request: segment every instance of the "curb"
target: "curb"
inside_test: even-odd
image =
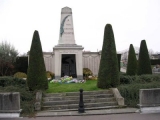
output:
[[[60,112],[53,112],[45,111],[41,111],[36,114],[36,117],[50,117],[65,116],[83,116],[96,115],[100,115],[115,114],[124,114],[131,113],[135,113],[139,112],[139,109],[135,108],[126,108],[122,109],[108,109],[104,110],[106,109],[102,110],[89,110],[87,111],[86,109],[85,113],[78,113],[78,111],[74,111]]]

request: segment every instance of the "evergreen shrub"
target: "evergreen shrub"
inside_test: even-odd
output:
[[[120,85],[118,88],[118,89],[120,92],[122,96],[122,97],[126,98],[123,100],[125,100],[125,104],[129,107],[137,107],[137,104],[139,104],[139,90],[142,89],[158,88],[160,87],[160,81],[152,81],[154,82],[144,83],[140,83],[142,84],[138,83],[128,84],[124,85]]]
[[[132,79],[133,77],[132,76],[128,76],[120,75],[120,84],[131,84],[132,83]]]
[[[151,59],[151,65],[155,65],[159,64],[160,66],[160,59]]]
[[[10,77],[6,76],[2,77],[0,77],[0,86],[4,87],[12,85],[15,85],[21,87],[27,87],[26,80],[21,79],[17,78]]]
[[[92,71],[88,68],[83,68],[83,77],[86,79],[88,79],[88,76],[92,76],[93,75]]]
[[[46,70],[47,78],[49,78],[54,79],[55,75],[53,72],[47,71]]]
[[[15,68],[14,67],[15,71],[16,72],[22,72],[27,74],[28,64],[28,56],[20,56],[22,57],[17,57],[16,60],[14,64]]]
[[[153,75],[147,74],[148,75],[134,76],[124,76],[122,75],[120,76],[121,84],[118,88],[121,94],[125,99],[125,104],[130,107],[137,107],[137,104],[139,104],[139,90],[142,89],[159,88],[160,88],[160,75],[158,74]]]
[[[136,75],[137,73],[137,61],[135,52],[134,48],[132,44],[130,44],[129,50],[128,61],[126,74],[129,75]]]
[[[141,42],[139,54],[138,63],[138,70],[137,74],[139,75],[146,74],[152,74],[151,64],[149,56],[148,49],[146,43],[145,39],[144,41],[143,39]]]
[[[46,74],[46,70],[45,66],[44,61],[42,50],[41,44],[38,31],[35,31],[33,35],[33,37],[31,47],[29,53],[29,63],[27,75],[27,82],[28,86],[31,91],[38,90],[43,90],[48,89],[48,82]]]
[[[20,92],[20,105],[22,110],[21,114],[25,114],[28,115],[32,113],[33,115],[34,109],[35,97],[35,93],[30,91],[29,90],[26,83],[26,80],[21,79],[12,77],[8,77],[8,76],[6,77],[0,77],[0,92]]]
[[[25,73],[21,72],[18,72],[14,74],[14,77],[19,78],[27,78],[27,75]]]
[[[99,68],[98,76],[97,87],[100,88],[104,89],[112,87],[117,87],[120,83],[119,72],[118,61],[117,56],[115,43],[114,36],[112,28],[113,27],[109,24],[108,23],[105,27],[104,34],[103,44],[102,48],[101,57]]]
[[[153,75],[147,74],[145,75],[137,76],[139,75],[132,76],[124,75],[120,75],[120,84],[125,84],[140,83],[141,84],[153,82],[160,81],[160,75],[156,74]]]

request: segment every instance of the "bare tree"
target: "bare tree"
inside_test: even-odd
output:
[[[18,52],[19,51],[15,50],[14,46],[13,46],[9,43],[6,41],[4,42],[3,40],[0,44],[0,75],[2,76],[11,75],[12,72],[14,67],[13,63],[14,63],[16,58],[18,54]]]
[[[151,48],[149,51],[148,49],[149,54],[149,58],[152,59],[153,57],[154,52]]]

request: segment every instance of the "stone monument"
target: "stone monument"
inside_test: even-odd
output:
[[[74,29],[73,25],[72,12],[71,8],[67,7],[64,7],[63,9],[62,7],[61,14],[60,29],[58,45],[56,45],[53,49],[54,58],[55,72],[55,79],[58,79],[66,75],[69,76],[71,76],[78,79],[83,79],[83,71],[82,73],[83,68],[82,57],[82,53],[83,47],[79,45],[76,44],[74,34]]]
[[[18,92],[1,92],[0,95],[0,119],[3,118],[15,118],[20,117],[20,111],[21,113],[20,104],[20,93]]]
[[[76,44],[76,40],[75,39],[73,22],[72,13],[72,9],[68,7],[64,7],[61,11],[60,29],[59,36],[58,45],[57,45],[53,48],[53,52],[43,52],[43,55],[45,63],[46,71],[50,71],[54,73],[55,73],[55,78],[58,79],[66,75],[74,77],[74,78],[83,79],[83,68],[88,68],[94,73],[92,74],[96,76],[98,75],[99,67],[101,56],[101,51],[94,52],[88,51],[82,51],[83,49],[83,47],[79,45]],[[94,45],[92,43],[95,41],[91,41],[90,45]]]
[[[140,112],[143,113],[160,113],[160,88],[153,88],[151,89],[140,89],[139,92],[139,99],[140,105],[139,103],[140,108]]]

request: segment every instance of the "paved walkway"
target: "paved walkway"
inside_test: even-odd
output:
[[[22,118],[16,119],[18,118],[8,119],[0,119],[1,120],[160,120],[160,114],[145,114],[135,113],[131,113],[129,114],[118,114],[102,115],[97,115],[81,116],[69,116],[53,117],[44,117],[28,118]]]
[[[37,115],[37,117],[31,118],[26,117],[20,118],[0,118],[0,120],[160,120],[160,113],[156,114],[141,114],[138,109],[134,108],[121,108],[123,109],[119,109],[101,110],[92,110],[86,111],[86,112],[81,114],[76,111],[64,112],[39,112]]]

